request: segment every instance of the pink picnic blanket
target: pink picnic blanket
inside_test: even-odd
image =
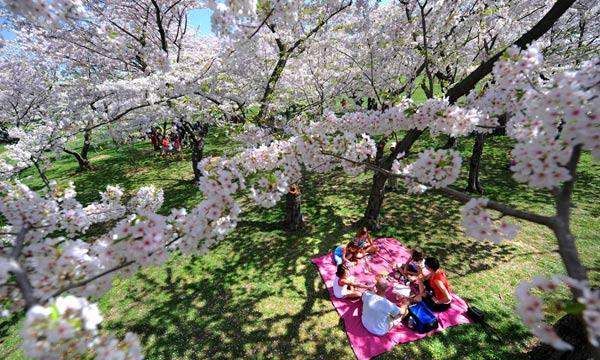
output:
[[[362,303],[361,299],[351,300],[338,299],[333,295],[332,283],[335,277],[336,267],[331,252],[311,260],[317,267],[328,289],[331,301],[344,322],[346,331],[352,348],[356,356],[360,360],[369,359],[392,349],[395,345],[414,341],[440,331],[448,327],[472,322],[465,315],[468,306],[461,298],[454,294],[451,308],[446,311],[437,313],[439,325],[438,329],[425,334],[415,332],[403,325],[396,326],[388,334],[381,336],[370,334],[361,323]],[[410,256],[409,251],[393,238],[381,238],[374,241],[381,250],[368,261],[361,261],[354,267],[350,269],[350,273],[361,283],[375,283],[375,276],[382,272],[391,273],[393,264],[406,262]],[[386,296],[393,301],[391,286]]]

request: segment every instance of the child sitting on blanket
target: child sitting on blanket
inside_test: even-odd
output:
[[[371,286],[364,285],[357,282],[353,276],[349,276],[348,272],[346,267],[342,264],[337,267],[336,275],[333,281],[333,292],[336,298],[345,299],[351,299],[360,298],[364,290],[360,291],[359,289],[369,289]]]
[[[362,258],[367,254],[374,254],[379,250],[377,246],[373,244],[373,240],[365,227],[364,227],[358,231],[356,236],[346,247],[344,257],[347,261],[354,262],[358,261]]]
[[[397,271],[401,274],[407,277],[417,277],[423,275],[423,270],[425,266],[424,261],[424,256],[422,252],[418,249],[413,249],[411,253],[411,257],[409,258],[407,262],[399,266],[397,264]]]

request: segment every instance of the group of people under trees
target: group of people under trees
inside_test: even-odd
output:
[[[170,132],[162,131],[157,127],[152,127],[147,131],[147,135],[151,142],[155,151],[160,151],[162,156],[169,156],[176,153],[180,153],[182,149],[182,145],[185,137],[185,133],[181,127],[174,125]]]
[[[336,297],[342,299],[362,299],[362,323],[369,332],[379,336],[384,335],[401,322],[408,314],[408,306],[423,301],[429,309],[435,312],[441,312],[449,309],[452,303],[451,288],[444,271],[440,267],[439,261],[434,257],[426,257],[421,250],[413,249],[407,262],[393,265],[395,275],[399,277],[408,284],[411,290],[408,296],[395,293],[396,303],[389,300],[385,295],[394,279],[391,275],[381,274],[377,275],[375,285],[358,282],[348,271],[361,260],[368,261],[381,250],[373,241],[366,228],[361,228],[356,236],[342,251],[339,258],[336,274],[333,283],[333,292]]]

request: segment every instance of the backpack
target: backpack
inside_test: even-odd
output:
[[[427,306],[427,305],[422,301],[408,307],[409,314],[408,317],[408,327],[417,332],[421,333],[425,333],[434,330],[438,328],[438,321],[435,315]]]
[[[469,304],[468,307],[467,312],[467,316],[472,320],[477,323],[483,322],[485,318],[485,316],[484,312],[480,309],[476,307]]]
[[[334,250],[332,254],[333,260],[336,265],[338,265],[342,264],[343,260],[343,253],[344,247],[342,246],[337,246]]]

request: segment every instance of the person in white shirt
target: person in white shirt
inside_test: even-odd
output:
[[[364,327],[371,333],[380,336],[384,335],[390,331],[393,327],[400,323],[401,319],[407,312],[407,307],[405,304],[402,308],[385,298],[385,293],[389,285],[382,279],[378,279],[375,288],[376,292],[366,291],[362,294],[362,299],[363,303],[361,320]]]
[[[334,279],[332,285],[334,294],[337,298],[354,299],[360,298],[364,289],[369,289],[369,286],[362,284],[358,283],[354,277],[349,275],[346,266],[340,263],[337,268],[336,275]],[[362,291],[359,289],[363,289]]]

